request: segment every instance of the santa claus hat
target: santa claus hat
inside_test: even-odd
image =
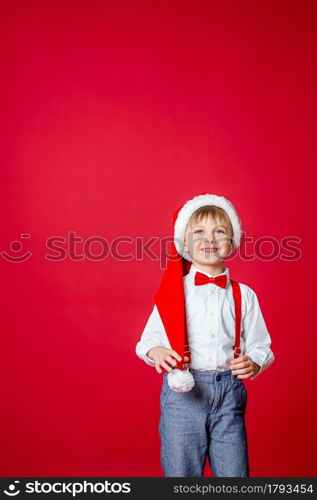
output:
[[[239,246],[241,237],[241,221],[236,210],[230,201],[222,196],[204,193],[196,196],[177,209],[173,216],[174,237],[170,244],[170,248],[166,268],[163,274],[160,285],[154,297],[155,302],[172,349],[182,357],[182,361],[177,361],[177,366],[167,376],[169,387],[178,392],[188,392],[194,385],[194,379],[188,369],[190,364],[190,353],[187,334],[185,300],[183,278],[189,272],[192,260],[188,252],[184,252],[184,240],[187,224],[191,215],[200,207],[213,205],[223,209],[229,217],[233,231],[233,251]],[[184,355],[189,358],[188,363],[184,364]]]

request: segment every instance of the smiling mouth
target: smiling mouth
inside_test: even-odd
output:
[[[216,253],[218,249],[219,248],[211,247],[207,247],[202,250],[206,253]]]

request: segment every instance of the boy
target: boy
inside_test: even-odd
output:
[[[241,221],[231,202],[224,197],[210,194],[201,194],[186,203],[174,213],[174,237],[168,262],[158,291],[155,296],[155,304],[136,349],[136,354],[159,373],[165,368],[160,400],[161,414],[159,428],[161,443],[161,463],[165,477],[202,477],[207,456],[215,477],[249,477],[249,468],[245,416],[247,393],[243,380],[256,377],[274,361],[274,356],[270,348],[271,339],[263,318],[256,294],[252,289],[231,279],[229,269],[224,267],[224,260],[240,245],[241,231]]]

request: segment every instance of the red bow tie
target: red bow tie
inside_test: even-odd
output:
[[[227,284],[227,277],[226,275],[222,275],[212,278],[214,277],[209,277],[202,273],[198,272],[196,272],[195,277],[195,285],[203,285],[208,283],[212,283],[222,288],[225,288]]]

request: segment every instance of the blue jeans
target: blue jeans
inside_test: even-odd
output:
[[[207,457],[214,475],[218,477],[249,477],[249,471],[247,441],[245,422],[245,411],[247,403],[247,392],[242,380],[232,374],[231,370],[219,371],[201,371],[189,368],[195,380],[195,387],[190,391],[185,393],[175,392],[169,388],[167,380],[168,373],[164,372],[160,401],[161,416],[159,426],[159,432],[161,440],[161,463],[164,475],[168,477],[202,477]]]

